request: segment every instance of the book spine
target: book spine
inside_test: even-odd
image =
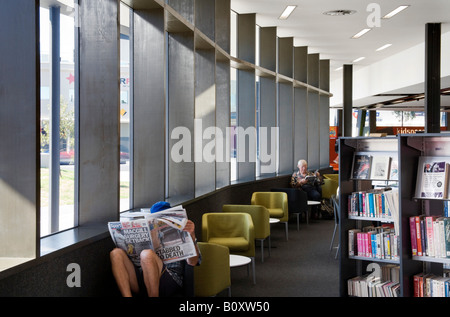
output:
[[[426,243],[426,250],[425,254],[428,256],[434,256],[434,239],[433,222],[433,218],[432,216],[429,216],[425,217],[425,224],[426,238],[427,236]]]
[[[358,192],[358,211],[357,215],[361,216],[362,214],[363,216],[363,194],[362,192]]]
[[[426,255],[426,241],[425,224],[425,219],[423,218],[421,218],[420,221],[421,238],[422,256],[424,256]]]
[[[410,230],[410,234],[411,244],[412,254],[413,256],[417,256],[417,241],[416,228],[415,217],[411,217],[409,218]]]
[[[362,195],[362,199],[363,203],[362,207],[363,211],[361,216],[367,216],[367,207],[366,209],[367,203],[367,196],[365,192],[363,192]]]
[[[367,216],[371,217],[374,217],[374,206],[373,193],[368,193],[369,205],[369,215]]]
[[[444,229],[444,235],[445,249],[444,247],[446,258],[450,258],[450,218],[447,217],[443,219],[444,225],[443,223]]]
[[[414,216],[415,221],[416,231],[417,251],[417,255],[420,256],[422,256],[422,243],[421,234],[420,221],[420,217],[416,216],[415,218]]]

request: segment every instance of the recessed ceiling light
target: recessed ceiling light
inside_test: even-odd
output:
[[[395,15],[399,13],[409,7],[409,5],[403,5],[401,6],[400,6],[394,10],[384,16],[383,19],[387,19],[391,18]]]
[[[294,11],[297,6],[295,5],[289,5],[289,7],[288,5],[280,16],[279,19],[285,20],[286,19],[290,16],[290,14]]]
[[[380,51],[385,49],[391,46],[393,44],[386,44],[382,46],[377,49],[376,50],[376,51]]]
[[[352,36],[353,39],[357,39],[359,38],[371,30],[370,28],[366,28],[362,30],[356,34]]]
[[[352,61],[354,63],[358,62],[366,58],[364,57],[360,57]]]
[[[354,10],[334,10],[330,11],[327,11],[323,13],[324,15],[335,16],[341,16],[350,15],[356,13],[356,11]]]

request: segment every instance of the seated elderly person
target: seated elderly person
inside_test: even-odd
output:
[[[320,173],[317,171],[314,172],[308,171],[307,162],[303,159],[298,161],[298,171],[293,173],[291,179],[290,186],[296,188],[300,188],[306,192],[308,197],[308,200],[321,201],[322,195],[321,180]]]

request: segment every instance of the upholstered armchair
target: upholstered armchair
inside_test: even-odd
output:
[[[280,222],[285,224],[286,236],[286,240],[288,240],[288,221],[289,217],[288,210],[288,201],[287,194],[283,192],[255,192],[252,194],[251,203],[253,205],[260,205],[266,207],[269,211],[270,217],[279,219]]]
[[[333,195],[336,195],[337,188],[339,187],[339,174],[324,174],[323,177],[324,184],[322,186],[322,198],[330,200]]]
[[[269,224],[270,217],[269,210],[263,206],[257,205],[240,205],[226,204],[228,205],[223,205],[222,210],[224,212],[234,212],[247,213],[251,215],[254,226],[255,239],[260,241],[261,247],[261,257],[262,263],[264,260],[264,242],[268,237],[269,243],[269,256],[270,254],[270,222]]]
[[[202,217],[202,241],[205,242],[218,244],[228,247],[230,254],[245,256],[250,258],[252,263],[253,279],[255,284],[255,237],[253,221],[250,214],[246,213],[216,212],[218,213],[205,213]]]
[[[231,296],[231,291],[230,264],[229,251],[228,247],[216,244],[202,242],[198,242],[197,244],[202,256],[202,260],[201,265],[194,267],[194,294],[198,297],[205,297],[214,296],[226,289],[228,289],[228,295]]]

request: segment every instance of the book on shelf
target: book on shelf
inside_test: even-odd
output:
[[[359,276],[347,280],[348,292],[348,296],[363,297],[400,297],[400,271],[398,265],[389,265],[381,265],[380,268],[381,274],[378,276],[372,273]]]
[[[445,275],[441,276],[436,275],[431,273],[426,273],[422,272],[414,275],[413,277],[414,297],[450,297],[450,277]]]
[[[349,256],[353,256],[357,255],[357,234],[361,232],[361,230],[359,229],[350,229],[348,235],[348,242]]]
[[[409,218],[410,226],[412,256],[425,256],[437,258],[450,258],[450,217],[430,216],[421,215],[419,216],[414,216]]]
[[[388,187],[375,189],[364,191],[352,192],[348,197],[348,216],[380,218],[385,218],[394,222],[397,235],[399,231],[398,224],[398,211],[399,201],[398,189],[392,189]]]
[[[398,161],[396,159],[392,159],[390,167],[389,178],[389,180],[398,180]]]
[[[444,200],[444,217],[450,217],[450,201],[448,200]]]
[[[416,197],[424,198],[443,199],[448,198],[448,176],[450,164],[446,162],[450,161],[450,157],[442,157],[420,156],[419,159],[416,186]]]
[[[361,229],[363,230],[355,229],[351,229],[348,231],[349,251],[349,256],[354,256],[386,260],[399,260],[399,242],[398,235],[396,235],[392,224],[384,224],[381,226],[367,226]]]
[[[391,159],[389,156],[373,156],[372,158],[370,171],[371,171],[370,175],[370,179],[377,180],[387,180],[389,177],[389,175]]]
[[[370,177],[371,157],[370,155],[358,154],[355,153],[353,162],[352,173],[352,178],[355,179],[369,179]]]

